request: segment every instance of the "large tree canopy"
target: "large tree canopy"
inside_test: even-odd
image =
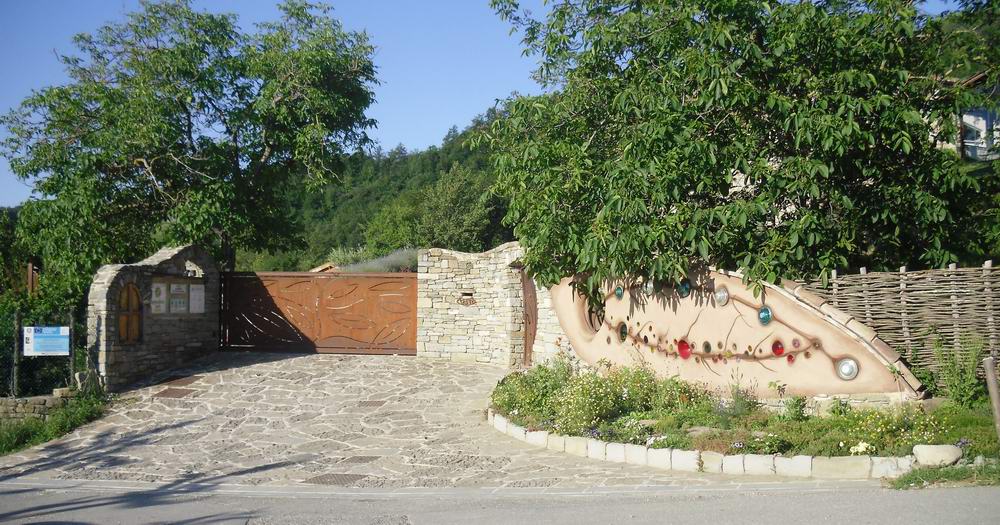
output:
[[[363,33],[346,32],[324,7],[293,0],[281,4],[282,19],[244,31],[234,16],[195,11],[186,0],[143,3],[140,10],[93,33],[75,37],[78,54],[61,56],[70,82],[36,91],[0,121],[9,131],[2,150],[17,176],[32,181],[40,199],[29,202],[22,211],[20,223],[33,249],[40,251],[48,269],[88,277],[97,264],[134,258],[162,241],[200,242],[218,247],[231,265],[232,248],[270,249],[293,240],[281,197],[289,180],[322,183],[338,175],[342,155],[369,142],[365,131],[375,123],[364,115],[373,100],[372,86],[376,83],[371,46]]]
[[[901,264],[941,266],[976,246],[969,207],[976,198],[977,180],[959,170],[956,154],[937,147],[954,138],[958,108],[977,104],[976,96],[954,81],[940,51],[950,46],[966,46],[967,33],[945,32],[938,21],[919,15],[910,1],[769,2],[756,0],[680,0],[669,2],[610,0],[566,0],[554,2],[545,20],[534,20],[511,0],[493,0],[494,7],[523,31],[528,52],[540,54],[539,76],[554,89],[546,95],[509,100],[502,116],[481,139],[492,145],[499,189],[512,200],[508,218],[526,249],[525,264],[546,284],[576,274],[590,291],[606,279],[645,278],[670,283],[683,277],[693,260],[744,271],[752,281],[822,276],[835,267],[898,268]]]

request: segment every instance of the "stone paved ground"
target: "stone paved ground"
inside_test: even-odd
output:
[[[703,486],[748,482],[716,475],[685,474],[607,463],[533,448],[494,431],[483,418],[489,392],[504,372],[502,368],[407,357],[224,353],[176,375],[194,377],[131,391],[118,401],[108,416],[55,442],[0,459],[0,481],[33,480],[116,480],[171,484],[283,486],[329,486],[363,488],[455,487],[537,487],[541,488]]]

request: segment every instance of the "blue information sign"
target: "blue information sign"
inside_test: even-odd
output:
[[[41,327],[23,327],[23,356],[69,356],[70,330],[68,326],[58,326],[52,327],[45,326]]]

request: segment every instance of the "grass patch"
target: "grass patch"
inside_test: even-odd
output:
[[[898,489],[916,489],[928,487],[934,485],[1000,485],[1000,465],[994,464],[988,464],[979,466],[957,466],[937,468],[924,467],[913,470],[896,479],[891,481],[890,487]]]
[[[45,420],[33,417],[20,420],[10,420],[0,423],[0,455],[4,455],[58,438],[70,432],[80,426],[101,417],[104,413],[107,403],[103,397],[82,397],[71,399],[66,406],[54,410],[49,413],[49,418]]]
[[[611,442],[642,444],[652,447],[691,448],[729,454],[746,453],[827,456],[869,455],[874,456],[909,456],[915,444],[955,444],[963,447],[965,456],[999,457],[1000,452],[989,408],[983,401],[966,407],[948,402],[931,412],[916,404],[881,410],[852,408],[845,404],[835,406],[830,414],[822,417],[806,414],[804,398],[789,398],[779,413],[763,407],[749,388],[734,385],[722,393],[676,379],[658,379],[650,370],[605,367],[598,372],[576,369],[566,360],[558,359],[524,372],[513,373],[500,382],[492,394],[492,407],[513,422],[530,430],[545,430],[569,436],[591,437]]]

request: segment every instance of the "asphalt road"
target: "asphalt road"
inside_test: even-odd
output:
[[[176,523],[199,524],[232,523],[271,524],[425,524],[562,523],[576,525],[584,523],[756,523],[772,525],[812,523],[889,524],[979,524],[1000,523],[1000,488],[990,487],[896,491],[866,485],[816,486],[806,482],[718,488],[636,490],[572,490],[539,493],[538,489],[426,489],[395,491],[354,491],[323,488],[205,487],[192,486],[182,490],[163,490],[154,485],[115,483],[41,482],[0,482],[0,523]]]

